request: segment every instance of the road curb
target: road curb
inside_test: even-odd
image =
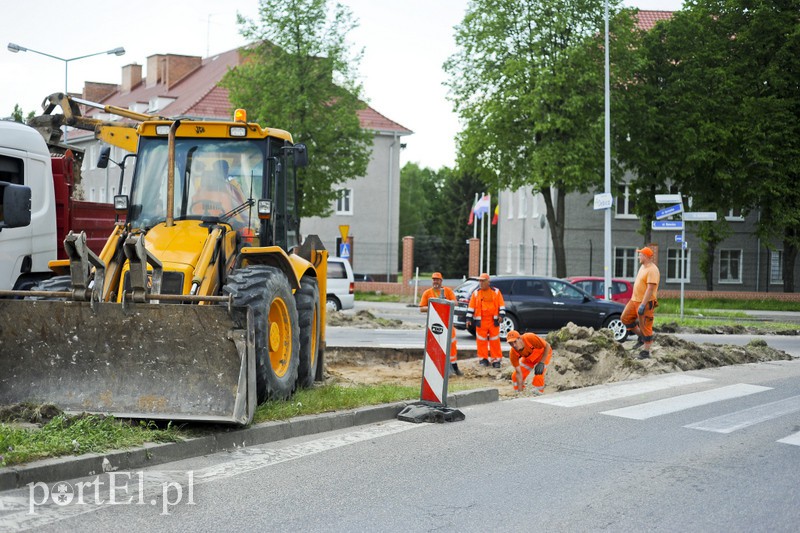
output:
[[[58,481],[98,475],[110,471],[126,472],[170,462],[242,447],[250,446],[395,419],[410,402],[397,403],[366,407],[345,411],[298,417],[286,421],[261,423],[247,428],[226,430],[211,435],[190,439],[176,443],[146,444],[142,447],[99,454],[89,454],[46,459],[24,465],[0,468],[0,491],[13,490],[37,482],[52,483]],[[460,408],[499,400],[499,390],[491,388],[486,388],[448,394],[448,407]]]

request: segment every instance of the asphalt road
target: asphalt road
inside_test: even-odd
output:
[[[742,365],[682,373],[464,408],[465,421],[445,424],[415,424],[391,421],[209,455],[130,473],[115,473],[116,505],[109,504],[109,475],[100,476],[99,504],[92,486],[85,489],[84,505],[52,503],[28,508],[28,489],[3,494],[6,505],[18,508],[6,512],[6,525],[34,526],[43,531],[109,531],[123,528],[133,531],[378,531],[385,532],[447,531],[470,532],[528,530],[567,531],[612,531],[795,532],[800,521],[800,508],[797,504],[797,466],[800,462],[800,360]],[[34,501],[44,499],[41,488]]]

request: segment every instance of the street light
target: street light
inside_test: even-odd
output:
[[[64,94],[68,96],[68,68],[69,62],[104,54],[120,56],[125,55],[125,50],[123,47],[119,47],[109,50],[85,55],[67,59],[32,49],[24,47],[14,43],[9,43],[7,47],[9,51],[13,53],[22,52],[31,52],[65,62],[65,89]]]

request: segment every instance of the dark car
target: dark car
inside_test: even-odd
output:
[[[571,322],[579,326],[598,328],[607,327],[613,331],[615,340],[622,342],[627,338],[627,331],[619,318],[625,306],[616,302],[595,299],[588,293],[568,282],[557,278],[524,276],[496,276],[491,279],[491,285],[499,289],[504,298],[506,309],[506,316],[500,326],[500,337],[505,340],[507,332],[513,329],[522,332],[526,331],[543,332],[557,330]],[[454,312],[454,326],[459,329],[466,329],[465,317],[471,294],[479,285],[477,278],[469,278],[454,290],[457,300]],[[473,328],[470,333],[475,334]]]

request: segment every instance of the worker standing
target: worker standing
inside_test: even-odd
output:
[[[629,333],[635,333],[640,337],[633,349],[642,348],[638,356],[639,359],[646,359],[650,357],[650,352],[653,336],[654,311],[658,304],[657,300],[660,277],[660,272],[654,261],[654,254],[651,248],[646,247],[636,250],[641,265],[634,283],[632,297],[626,306],[621,316],[621,320],[626,327]]]
[[[507,333],[507,341],[511,348],[509,355],[510,361],[515,370],[512,374],[514,390],[521,393],[524,389],[526,380],[532,371],[534,375],[532,385],[537,392],[542,393],[545,385],[545,375],[552,358],[553,348],[543,339],[533,333],[522,334],[513,330]]]
[[[438,272],[434,272],[431,277],[432,283],[432,287],[423,292],[419,305],[421,313],[427,313],[428,309],[428,303],[429,299],[434,298],[446,299],[455,302],[457,297],[452,289],[443,286],[443,281],[442,274]],[[457,348],[455,327],[453,327],[451,334],[451,341],[450,362],[452,371],[459,376],[463,375],[457,364]]]
[[[505,306],[504,299],[499,289],[490,286],[490,276],[486,273],[482,273],[479,277],[479,287],[471,295],[466,316],[466,324],[468,329],[475,327],[477,350],[480,366],[491,366],[495,368],[500,368],[502,359],[502,352],[500,338],[500,322],[505,318]]]

